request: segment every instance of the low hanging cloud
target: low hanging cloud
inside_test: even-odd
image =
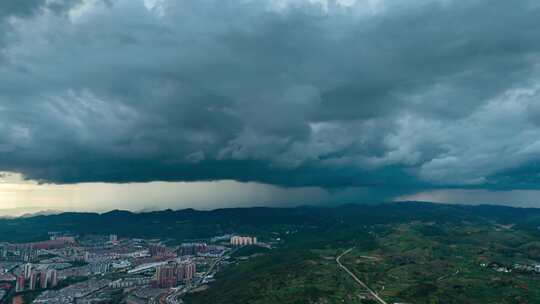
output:
[[[540,129],[539,34],[540,5],[536,1],[438,0],[349,1],[205,0],[195,1],[151,0],[114,0],[44,1],[1,1],[0,12],[0,104],[0,171],[19,172],[26,178],[46,183],[184,181],[234,180],[259,182],[290,187],[314,186],[327,188],[360,187],[394,196],[435,188],[537,189],[539,182]]]

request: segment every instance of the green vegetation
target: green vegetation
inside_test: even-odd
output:
[[[232,257],[247,257],[260,254],[269,253],[270,249],[258,246],[246,246],[241,248],[240,248],[232,254]]]
[[[259,208],[206,211],[185,210],[156,212],[141,214],[117,211],[101,215],[68,213],[62,215],[9,220],[0,220],[0,241],[24,241],[37,240],[46,236],[48,231],[68,231],[78,234],[107,234],[113,231],[121,236],[170,239],[173,243],[191,239],[199,239],[227,233],[243,233],[256,235],[262,240],[281,239],[280,245],[270,251],[251,245],[237,250],[229,263],[216,276],[216,280],[207,290],[187,295],[185,300],[187,304],[220,303],[290,304],[301,303],[325,304],[342,303],[374,303],[367,295],[336,263],[335,258],[346,250],[355,248],[340,261],[389,302],[424,304],[433,303],[540,303],[540,275],[525,271],[499,272],[487,265],[500,265],[511,268],[516,264],[534,264],[540,262],[540,209],[525,209],[489,206],[460,206],[417,203],[364,205],[348,205],[335,208],[320,208],[306,207],[286,209]]]
[[[272,250],[246,262],[233,263],[217,275],[216,281],[208,291],[189,295],[185,298],[186,302],[191,304],[206,303],[254,303],[258,304],[283,303],[344,303],[370,303],[361,301],[360,293],[357,292],[355,283],[350,280],[346,273],[340,270],[335,261],[335,257],[340,251],[334,247],[347,246],[355,246],[367,250],[372,249],[374,244],[370,235],[363,229],[354,229],[346,224],[322,229],[306,229],[288,238],[285,246],[277,249]],[[245,247],[241,250],[250,251],[252,247]]]
[[[272,232],[291,229],[300,226],[319,223],[319,219],[313,217],[309,214],[292,209],[266,208],[247,208],[245,209],[223,209],[211,211],[198,211],[189,209],[176,211],[169,210],[139,214],[125,211],[113,211],[105,214],[87,213],[66,213],[58,215],[11,219],[0,219],[0,241],[19,243],[48,240],[48,231],[66,231],[81,235],[106,235],[114,231],[120,237],[165,238],[178,241],[185,240],[193,240],[231,233],[255,234],[262,238],[270,237]]]
[[[346,205],[335,208],[302,207],[298,208],[251,208],[221,209],[210,211],[198,211],[190,209],[174,211],[170,210],[146,213],[133,213],[125,211],[113,211],[105,214],[87,213],[66,213],[57,215],[10,219],[0,219],[0,241],[19,243],[46,240],[50,231],[66,231],[81,235],[106,235],[112,232],[124,237],[161,238],[179,241],[200,239],[230,233],[253,234],[264,240],[273,236],[275,232],[282,234],[286,231],[305,231],[335,227],[337,223],[341,223],[340,229],[355,228],[356,225],[368,225],[396,223],[416,220],[425,221],[450,222],[471,221],[494,221],[502,225],[514,224],[516,228],[540,235],[540,209],[530,209],[488,206],[462,206],[415,203],[391,203],[375,205]],[[321,240],[308,234],[307,236],[317,241]]]
[[[331,260],[320,260],[316,254],[309,251],[294,249],[283,249],[237,265],[231,265],[217,276],[217,280],[207,292],[188,295],[186,303],[254,303],[258,304],[267,303],[317,303],[326,299],[336,303],[340,302],[344,299],[349,299],[348,303],[361,303],[349,292],[351,283],[345,275],[337,270],[335,263]]]
[[[521,273],[517,272],[503,273],[480,265],[494,262],[511,267],[517,263],[531,264],[535,263],[525,251],[518,249],[523,246],[528,247],[537,242],[537,237],[526,232],[485,223],[434,223],[415,222],[396,225],[392,225],[393,233],[377,238],[378,244],[377,249],[368,251],[355,250],[342,261],[349,267],[382,296],[390,302],[430,303],[536,303],[540,301],[540,290],[533,286],[540,286],[540,275],[532,273]],[[364,258],[366,256],[376,257],[374,259]]]
[[[83,276],[76,276],[78,277],[73,276],[75,277],[70,277],[66,279],[60,280],[58,284],[55,288],[52,289],[57,290],[59,290],[69,286],[72,285],[83,282],[88,280],[90,278]]]
[[[73,266],[70,267],[80,267],[88,265],[88,263],[84,261],[72,261],[69,263]]]
[[[374,290],[390,303],[540,303],[540,275],[516,271],[505,273],[483,266],[493,262],[510,267],[515,264],[532,264],[540,262],[538,251],[540,238],[537,232],[518,219],[510,226],[508,219],[500,220],[498,212],[479,215],[468,212],[469,206],[455,212],[448,212],[446,218],[441,217],[437,209],[422,210],[416,215],[399,216],[391,215],[386,220],[376,216],[364,221],[355,221],[349,213],[343,213],[341,220],[332,224],[302,229],[296,234],[287,238],[286,246],[243,263],[232,265],[220,273],[215,283],[206,291],[189,295],[185,301],[190,304],[220,303],[376,303],[372,300],[364,299],[367,293],[352,281],[336,264],[335,257],[350,247],[356,248],[341,261]]]

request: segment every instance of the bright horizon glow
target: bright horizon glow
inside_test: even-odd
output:
[[[107,183],[86,183],[61,185],[51,184],[38,184],[37,182],[24,180],[20,174],[3,172],[0,178],[0,199],[2,203],[0,210],[7,214],[11,208],[15,214],[8,215],[19,215],[29,209],[36,211],[48,210],[69,211],[82,211],[103,212],[115,209],[120,209],[133,211],[167,209],[181,209],[185,208],[208,209],[231,207],[272,206],[289,206],[297,204],[304,204],[317,205],[333,199],[334,195],[323,189],[314,187],[294,188],[284,188],[256,183],[242,183],[234,181],[184,182],[158,182],[115,184]],[[23,209],[18,211],[13,209]]]
[[[274,207],[292,207],[300,205],[337,205],[347,203],[365,203],[366,190],[358,188],[352,188],[329,191],[318,187],[285,188],[259,183],[244,183],[228,180],[200,182],[157,182],[116,184],[108,183],[52,184],[40,184],[34,181],[25,180],[21,174],[0,171],[0,216],[16,216],[43,211],[105,212],[116,209],[132,211],[143,211],[192,208],[202,210],[224,208],[265,206]],[[491,204],[518,207],[537,207],[536,198],[540,196],[540,191],[529,190],[517,191],[492,191],[482,190],[440,189],[442,190],[425,191],[395,198],[394,202],[409,201],[420,201],[453,204]]]

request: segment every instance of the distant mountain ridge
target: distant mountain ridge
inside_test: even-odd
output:
[[[52,209],[44,209],[37,207],[29,207],[25,208],[18,208],[4,209],[0,209],[0,219],[4,218],[22,218],[43,215],[51,215],[63,213],[64,211]]]
[[[50,215],[46,214],[0,220],[0,241],[22,242],[46,239],[49,231],[64,231],[76,234],[102,234],[115,233],[121,236],[142,237],[169,237],[175,239],[194,239],[235,232],[256,233],[264,233],[278,226],[331,226],[338,222],[363,222],[371,224],[418,220],[423,221],[495,221],[514,224],[533,230],[540,226],[540,209],[506,207],[485,205],[477,206],[436,204],[421,202],[407,202],[405,203],[385,203],[374,205],[356,205],[352,204],[333,207],[322,207],[306,206],[291,208],[278,208],[264,207],[219,209],[206,211],[192,209],[152,211],[139,213],[121,210],[113,210],[105,213],[77,212],[68,212]]]

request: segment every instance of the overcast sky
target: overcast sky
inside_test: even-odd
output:
[[[504,1],[466,0],[6,0],[0,1],[0,173],[0,209],[30,207],[87,210],[241,206],[254,205],[330,204],[415,199],[441,202],[490,203],[540,207],[540,3],[536,0]]]

